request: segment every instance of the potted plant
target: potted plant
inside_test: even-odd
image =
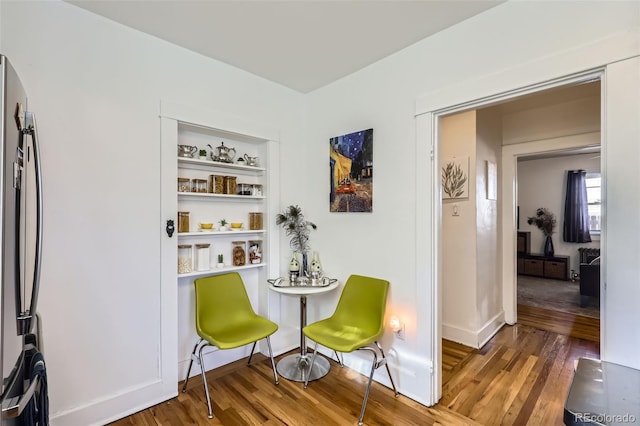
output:
[[[206,160],[207,156],[207,151],[204,149],[200,149],[199,152],[199,158],[202,160]]]
[[[224,267],[223,254],[218,254],[217,257],[217,268],[222,268]]]
[[[538,208],[536,211],[536,215],[532,217],[528,217],[527,223],[535,226],[542,231],[545,237],[544,252],[545,256],[550,257],[554,256],[554,250],[551,236],[554,232],[557,223],[555,214],[546,208]]]
[[[303,257],[302,268],[302,273],[307,272],[307,253],[310,249],[309,245],[310,231],[318,228],[315,224],[305,219],[301,209],[298,205],[291,205],[282,212],[276,215],[276,224],[282,226],[287,236],[290,236],[290,247],[295,251],[301,252]]]
[[[227,227],[228,222],[224,218],[219,221],[220,227],[220,231],[228,231],[229,229],[228,225]]]

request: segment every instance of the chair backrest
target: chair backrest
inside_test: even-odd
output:
[[[209,333],[227,328],[231,324],[236,324],[256,316],[251,304],[241,277],[237,272],[205,277],[194,280],[196,300],[196,328],[199,334],[206,329]]]
[[[369,277],[357,275],[351,275],[346,282],[335,311],[331,318],[348,327],[355,327],[364,331],[369,335],[378,337],[383,334],[385,309],[389,282],[385,280]]]

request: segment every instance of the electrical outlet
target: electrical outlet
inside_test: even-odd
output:
[[[401,327],[396,331],[395,332],[396,337],[401,340],[405,340],[405,324],[403,323],[401,323]]]

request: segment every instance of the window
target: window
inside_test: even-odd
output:
[[[588,205],[589,225],[589,231],[593,234],[599,234],[601,230],[601,176],[599,172],[589,172],[586,177],[586,185]]]

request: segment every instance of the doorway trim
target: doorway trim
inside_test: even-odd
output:
[[[417,217],[431,217],[430,224],[421,225],[417,220],[416,235],[425,235],[429,244],[416,244],[417,256],[432,259],[431,265],[417,266],[417,281],[423,281],[433,284],[420,295],[430,309],[430,319],[426,339],[430,341],[430,357],[432,361],[432,373],[429,385],[430,405],[436,404],[440,400],[442,392],[442,369],[441,350],[442,328],[442,281],[441,276],[442,254],[441,228],[442,218],[442,204],[440,190],[439,158],[440,132],[439,126],[440,118],[457,113],[487,107],[527,95],[559,87],[590,82],[604,79],[605,66],[602,66],[495,93],[430,110],[422,110],[419,101],[416,116],[417,162],[430,157],[430,167],[422,173],[417,167],[417,179],[429,182],[427,201],[420,192],[417,198],[416,213]],[[501,225],[502,235],[499,255],[503,261],[500,276],[502,288],[502,302],[507,324],[514,324],[516,320],[516,294],[515,290],[516,268],[516,217],[517,187],[515,179],[516,164],[518,155],[534,153],[530,151],[518,152],[518,145],[503,146],[500,196],[502,200],[501,215]],[[529,151],[538,149],[542,152],[559,151],[582,146],[578,140],[564,137],[565,141],[554,146],[546,146],[542,140],[539,146],[529,144]],[[601,130],[600,142],[604,157],[605,146]],[[511,261],[505,261],[504,253],[512,253]],[[605,105],[604,91],[601,87],[601,105]],[[604,118],[604,110],[600,114]]]

